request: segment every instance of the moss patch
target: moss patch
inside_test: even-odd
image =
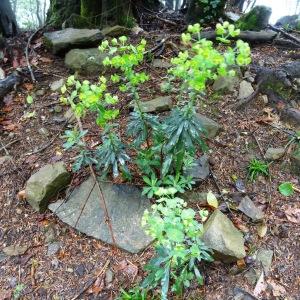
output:
[[[271,8],[264,6],[256,6],[250,11],[239,19],[237,23],[237,27],[242,30],[246,30],[259,31],[267,27],[272,11]]]

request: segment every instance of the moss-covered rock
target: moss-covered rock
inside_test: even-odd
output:
[[[84,75],[99,74],[104,70],[103,61],[107,55],[100,52],[98,48],[92,48],[88,49],[72,49],[66,54],[65,61],[66,66],[72,70],[72,71],[76,71],[81,74]]]
[[[295,175],[300,176],[300,148],[299,146],[293,154],[292,153],[291,162],[291,167],[292,171]]]
[[[272,9],[268,7],[264,6],[255,6],[255,7],[239,19],[237,23],[237,27],[242,30],[247,30],[258,31],[262,30],[266,28],[269,22],[269,19],[272,13]]]
[[[82,16],[76,14],[72,14],[68,19],[66,19],[62,25],[62,29],[69,28],[83,29],[86,28],[94,28],[94,26],[89,20],[89,19]]]
[[[52,26],[58,28],[60,28],[65,21],[73,14],[77,14],[80,15],[80,1],[76,0],[51,0],[50,2],[50,6],[47,15],[47,23],[48,23]]]
[[[48,32],[44,34],[45,45],[50,48],[53,53],[56,54],[64,53],[73,48],[85,48],[93,46],[97,46],[102,41],[104,37],[100,30],[96,29],[80,29],[68,28],[63,30],[51,32]]]
[[[281,17],[276,23],[275,25],[278,26],[280,26],[284,28],[299,29],[300,29],[300,19],[299,15],[289,15],[287,16]]]
[[[123,26],[117,25],[113,26],[110,26],[106,27],[101,30],[102,33],[106,38],[107,36],[111,37],[116,37],[124,35],[128,35],[130,33],[130,29]]]

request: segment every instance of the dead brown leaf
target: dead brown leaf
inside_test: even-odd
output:
[[[286,209],[285,208],[285,212],[284,210],[286,216],[289,221],[293,223],[300,224],[300,208],[290,207]]]
[[[54,61],[52,59],[45,57],[41,57],[38,59],[42,62],[47,63],[51,63]]]
[[[253,295],[257,297],[265,290],[267,286],[264,280],[264,273],[263,270],[257,282],[253,292]]]
[[[272,288],[272,292],[274,297],[280,297],[285,295],[286,293],[286,291],[284,287],[283,286],[272,279],[271,278],[268,282]]]

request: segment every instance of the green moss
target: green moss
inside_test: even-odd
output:
[[[239,29],[244,30],[252,30],[259,31],[267,27],[272,11],[271,8],[264,6],[256,6],[250,11],[239,19],[236,25]]]
[[[66,20],[65,25],[65,27],[82,28],[90,28],[94,27],[92,23],[90,22],[88,18],[79,15],[73,14]]]

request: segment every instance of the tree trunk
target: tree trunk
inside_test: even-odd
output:
[[[80,0],[50,0],[50,6],[47,15],[47,22],[49,22],[52,26],[57,27],[61,27],[64,22],[73,14],[80,15]]]
[[[39,28],[41,28],[43,24],[43,22],[40,15],[40,0],[36,0],[36,14],[38,22],[38,23]]]
[[[220,0],[216,6],[210,1],[205,2],[201,2],[197,0],[188,0],[187,3],[188,8],[187,10],[186,19],[188,23],[211,23],[218,20],[219,18],[223,16],[226,2],[226,0]]]
[[[166,8],[171,9],[169,10],[173,10],[173,6],[174,4],[173,0],[166,0]]]
[[[17,34],[18,32],[18,28],[15,16],[15,14],[14,14],[9,0],[1,0],[0,3],[0,33],[1,33],[6,37],[13,36]]]
[[[106,25],[121,25],[129,27],[133,26],[135,23],[135,19],[139,17],[134,7],[139,6],[154,10],[160,6],[159,0],[148,0],[144,1],[140,0],[136,1],[126,0],[56,0],[50,0],[50,7],[47,16],[47,20],[53,27],[61,27],[64,22],[74,17],[74,22],[67,22],[66,27],[102,27]]]

